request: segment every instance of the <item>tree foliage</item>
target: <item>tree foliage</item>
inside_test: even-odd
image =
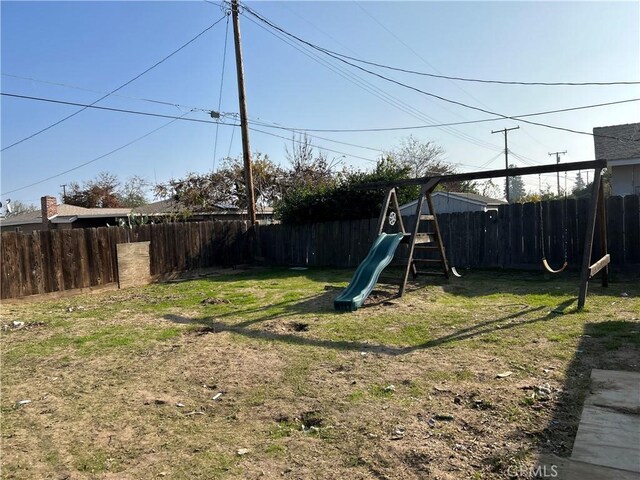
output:
[[[505,184],[505,195],[509,197],[511,203],[521,203],[523,198],[527,195],[525,187],[524,182],[520,176],[515,176],[511,177],[507,177],[509,178],[508,186],[509,184],[509,195],[506,195],[506,181]],[[516,165],[509,165],[509,168],[516,168]]]
[[[164,198],[171,197],[187,209],[193,212],[203,211],[220,208],[220,206],[240,208],[244,209],[248,206],[243,160],[239,158],[226,158],[220,169],[203,174],[190,172],[184,178],[172,179],[165,183],[155,185],[154,190],[156,196]],[[281,197],[283,169],[271,161],[267,155],[255,153],[252,160],[253,180],[257,206],[266,206],[272,204]]]
[[[352,171],[346,171],[341,173],[332,181],[319,186],[307,185],[290,189],[276,205],[275,212],[276,217],[284,223],[297,224],[326,221],[377,217],[380,212],[386,189],[359,189],[361,185],[372,182],[405,179],[410,178],[410,167],[400,165],[391,157],[387,156],[379,161],[372,172]],[[401,204],[417,199],[419,187],[406,187],[398,190],[398,200]]]
[[[19,200],[11,201],[7,204],[5,204],[5,208],[6,216],[13,216],[33,212],[40,210],[33,204],[28,204]],[[10,207],[6,206],[10,204]],[[11,212],[8,212],[10,208]]]
[[[399,146],[387,152],[385,155],[393,159],[398,165],[408,168],[409,176],[413,178],[436,175],[443,175],[459,173],[455,166],[444,159],[445,153],[443,149],[432,141],[421,141],[411,135],[401,141]],[[466,181],[461,182],[449,182],[438,186],[438,190],[445,190],[453,192],[478,193],[477,188],[474,182]]]
[[[123,186],[117,175],[106,172],[101,172],[96,177],[81,184],[75,181],[70,183],[66,192],[63,196],[63,203],[89,208],[103,208],[136,207],[147,203],[146,193],[149,183],[143,178],[139,176],[134,176],[127,179]]]

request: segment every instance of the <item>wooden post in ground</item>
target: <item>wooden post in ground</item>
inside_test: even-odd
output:
[[[603,182],[601,180],[599,191],[598,216],[600,239],[600,257],[603,258],[608,254],[607,235],[607,227],[605,207],[604,188]],[[607,263],[602,269],[602,287],[608,287],[609,268]]]
[[[594,172],[594,176],[589,214],[585,236],[583,259],[581,269],[581,275],[577,309],[581,310],[585,305],[588,286],[588,282],[591,276],[590,264],[591,260],[594,234],[601,189],[601,168],[596,168]]]

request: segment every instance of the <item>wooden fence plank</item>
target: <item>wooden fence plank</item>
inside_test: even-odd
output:
[[[625,260],[626,264],[631,265],[640,264],[640,196],[636,195],[628,195],[624,197],[624,224],[626,240],[625,245]]]
[[[608,250],[614,263],[617,261],[620,266],[626,264],[625,251],[624,220],[624,204],[623,197],[615,196],[606,200],[608,240]]]

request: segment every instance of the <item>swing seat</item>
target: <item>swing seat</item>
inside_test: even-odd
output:
[[[555,270],[550,266],[546,258],[543,257],[542,260],[543,265],[546,270],[550,273],[555,274],[560,273],[565,270],[568,265],[568,263],[565,259],[564,263],[559,269]]]
[[[451,268],[450,266],[450,270],[453,275],[458,278],[462,278],[462,274],[461,276],[457,271],[456,268],[452,266]]]

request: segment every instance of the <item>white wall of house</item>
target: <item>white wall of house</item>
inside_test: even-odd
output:
[[[608,167],[611,171],[611,181],[612,195],[617,196],[621,196],[635,194],[640,194],[640,159],[638,159],[636,164],[626,164],[622,165],[610,162]]]

